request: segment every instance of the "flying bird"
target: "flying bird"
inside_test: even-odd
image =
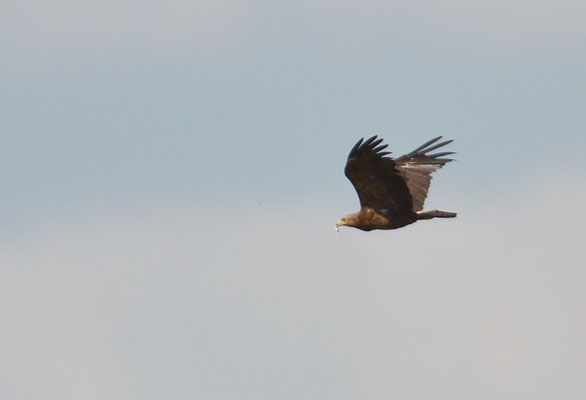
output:
[[[436,210],[422,211],[433,173],[452,160],[444,157],[455,153],[449,152],[429,153],[452,142],[452,140],[440,141],[442,135],[430,140],[413,151],[395,159],[385,156],[392,153],[383,150],[389,145],[381,144],[382,140],[374,136],[365,141],[361,138],[351,150],[348,156],[345,168],[345,175],[350,180],[358,195],[361,207],[359,211],[341,218],[336,225],[336,230],[341,226],[355,227],[364,231],[397,229],[421,220],[436,218],[455,218],[457,213]]]

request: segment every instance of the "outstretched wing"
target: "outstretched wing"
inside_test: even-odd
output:
[[[382,152],[388,145],[380,145],[383,139],[377,139],[377,135],[365,140],[361,138],[350,151],[345,168],[345,174],[355,188],[360,201],[361,207],[370,207],[382,213],[386,216],[400,215],[406,213],[411,213],[413,208],[412,198],[403,173],[398,169],[395,161],[391,158],[385,156],[391,152]]]
[[[415,212],[422,210],[429,188],[432,177],[431,174],[452,160],[452,159],[442,157],[453,154],[455,152],[444,152],[429,154],[428,153],[452,142],[453,140],[444,141],[436,144],[443,136],[439,136],[427,142],[411,152],[398,158],[395,160],[396,166],[404,178],[410,194],[412,198],[413,208]]]

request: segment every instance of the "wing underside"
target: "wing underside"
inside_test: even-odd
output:
[[[443,137],[439,136],[427,142],[411,152],[396,159],[397,167],[404,177],[413,201],[413,211],[417,212],[423,209],[423,206],[428,193],[432,177],[432,173],[436,171],[452,160],[444,157],[455,153],[453,152],[442,152],[430,154],[429,153],[446,145],[452,142],[452,140],[448,140],[436,143]]]

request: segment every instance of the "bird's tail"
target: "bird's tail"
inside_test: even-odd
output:
[[[418,218],[419,219],[445,218],[453,218],[457,216],[457,213],[437,210],[433,210],[429,211],[423,211],[417,212]]]

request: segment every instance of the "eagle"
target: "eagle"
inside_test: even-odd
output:
[[[440,141],[441,136],[431,139],[411,152],[395,159],[386,156],[392,152],[382,151],[389,145],[380,143],[384,140],[375,135],[366,140],[360,139],[353,147],[348,156],[345,168],[345,174],[355,188],[360,201],[361,209],[340,219],[336,224],[336,232],[339,226],[350,226],[364,231],[397,229],[421,220],[436,218],[455,218],[457,213],[436,210],[422,211],[433,173],[452,160],[444,157],[456,153],[447,151],[429,154],[433,151],[449,144],[454,140]]]

